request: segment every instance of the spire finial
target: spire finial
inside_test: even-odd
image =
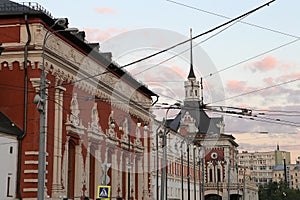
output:
[[[192,78],[196,78],[194,73],[193,66],[193,60],[192,47],[193,49],[192,42],[192,28],[190,28],[190,71],[188,77],[188,79]]]

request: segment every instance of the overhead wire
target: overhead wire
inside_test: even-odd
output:
[[[269,28],[255,24],[247,22],[241,21],[239,22],[243,24],[244,24],[258,28],[272,32],[280,34],[286,36],[295,38],[300,39],[300,37],[299,36],[288,33],[281,31]],[[212,15],[227,19],[231,19],[230,17],[220,14],[210,11],[209,11],[195,7],[182,3],[172,0],[166,0],[166,1],[182,6],[196,10]]]
[[[262,5],[243,14],[239,16],[217,26],[209,30],[192,37],[167,48],[149,55],[126,64],[122,66],[118,67],[118,69],[122,69],[124,68],[143,61],[163,53],[168,51],[179,46],[188,42],[192,40],[194,40],[202,36],[212,32],[220,28],[230,24],[235,21],[245,17],[259,10],[264,7],[268,6],[276,0],[272,0]],[[82,78],[74,81],[70,83],[66,83],[60,85],[65,85],[72,84],[85,80],[91,79],[104,74],[109,73],[114,70],[110,70],[112,71],[106,71],[93,75]]]
[[[245,96],[251,94],[265,90],[280,86],[291,83],[295,82],[300,80],[300,78],[295,78],[297,79],[294,79],[287,81],[276,84],[269,86],[265,87],[250,91],[251,92],[247,92],[237,95],[233,96],[220,100],[218,100],[207,104],[212,104],[214,103],[221,102],[232,99],[239,97]]]

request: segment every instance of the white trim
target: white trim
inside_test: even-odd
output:
[[[25,155],[38,155],[40,153],[37,151],[27,151],[26,150]]]
[[[34,173],[38,174],[38,170],[24,170],[24,173]]]
[[[24,179],[24,182],[29,183],[37,183],[38,181],[38,179]]]
[[[24,187],[23,192],[36,192],[39,190],[36,188],[25,188]]]
[[[25,165],[34,164],[38,164],[38,161],[33,160],[29,160],[24,162]]]

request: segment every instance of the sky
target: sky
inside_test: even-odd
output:
[[[231,0],[222,1],[212,0],[208,1],[200,0],[155,0],[147,1],[135,0],[127,1],[109,0],[65,1],[51,0],[35,0],[52,14],[55,18],[64,17],[69,18],[69,27],[76,27],[86,32],[86,41],[91,42],[99,42],[101,52],[112,52],[114,60],[121,66],[184,41],[190,37],[190,27],[194,36],[204,34],[193,41],[193,63],[197,78],[203,77],[204,87],[204,102],[215,108],[221,107],[231,110],[227,107],[247,108],[252,110],[253,117],[223,114],[225,121],[225,132],[234,136],[239,146],[239,150],[258,151],[273,151],[279,143],[280,150],[291,151],[293,163],[300,154],[300,60],[299,54],[300,46],[300,1],[294,0],[277,0],[247,16],[207,34],[204,33],[241,15],[268,2],[261,0],[245,0],[241,1]],[[159,103],[182,101],[184,97],[184,90],[183,81],[187,78],[190,60],[189,44],[185,43],[165,53],[134,65],[130,65],[126,70],[139,80],[146,84],[161,97]]]

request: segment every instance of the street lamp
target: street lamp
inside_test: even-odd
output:
[[[184,172],[183,167],[183,146],[184,140],[182,140],[181,145],[181,192],[182,200],[184,200],[184,191],[183,182],[184,184],[183,175]]]
[[[188,169],[187,174],[187,184],[188,190],[187,188],[188,192],[187,190],[188,194],[188,198],[186,199],[190,200],[190,153],[189,155],[190,149],[190,143],[188,140],[187,145],[187,171]]]
[[[160,131],[160,135],[162,138],[162,146],[163,152],[162,167],[161,184],[161,200],[167,199],[167,187],[166,189],[166,193],[164,193],[165,191],[165,183],[167,186],[167,180],[166,163],[167,158],[166,145],[167,147],[166,137],[169,131],[168,129],[167,131],[167,116],[170,109],[174,109],[179,107],[181,105],[178,103],[174,103],[167,108],[165,117],[163,120],[164,131],[161,133]],[[166,184],[165,182],[166,180]]]
[[[63,25],[67,22],[65,18],[58,18],[54,23],[47,31],[45,34],[43,42],[42,51],[42,69],[40,81],[40,95],[36,95],[34,99],[34,103],[38,104],[38,110],[40,113],[40,131],[39,148],[38,163],[39,161],[38,168],[38,199],[40,200],[44,200],[44,196],[45,168],[45,136],[46,120],[45,122],[46,114],[45,108],[46,100],[46,85],[45,64],[45,50],[46,42],[50,35],[56,32],[66,31],[70,32],[79,31],[76,29],[67,29],[59,30],[52,32],[51,31],[52,28],[57,25]]]
[[[204,155],[205,155],[205,151],[204,146],[200,146],[199,158],[200,158],[201,165],[202,171],[201,169],[202,173],[201,177],[202,183],[201,199],[201,200],[205,200],[205,162],[204,164],[205,160]]]

